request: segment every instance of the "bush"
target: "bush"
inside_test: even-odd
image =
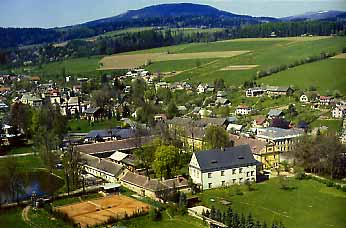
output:
[[[329,180],[326,184],[327,187],[335,187],[336,185],[334,182],[330,181]]]
[[[295,178],[299,180],[308,179],[308,176],[304,173],[306,172],[301,171],[303,172],[299,172],[295,174]]]
[[[162,219],[162,215],[160,210],[156,208],[154,208],[152,207],[149,212],[149,214],[148,214],[150,219],[153,221],[160,221]]]

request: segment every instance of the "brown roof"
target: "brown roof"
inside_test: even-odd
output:
[[[35,81],[40,81],[40,77],[38,76],[32,76],[30,79],[30,80]]]
[[[124,150],[129,150],[137,148],[143,145],[152,141],[152,137],[144,137],[140,138],[135,138],[120,140],[108,142],[103,142],[99,143],[89,144],[80,145],[76,146],[77,150],[78,150],[82,153],[90,154],[94,154],[108,152],[112,152]]]
[[[131,172],[127,172],[121,179],[123,181],[130,184],[155,192],[163,190],[170,189],[174,187],[179,188],[188,187],[188,180],[182,177],[179,177],[162,181],[160,181],[156,179],[149,179],[148,177]]]
[[[251,138],[239,136],[237,135],[230,134],[230,139],[234,142],[234,146],[245,145],[249,145],[253,153],[258,153],[266,146],[266,142]]]
[[[255,118],[255,120],[257,125],[261,125],[265,123],[266,119],[266,117],[264,116],[259,116]]]
[[[119,164],[115,163],[110,160],[102,158],[103,159],[87,154],[81,153],[81,159],[85,164],[89,166],[103,171],[110,174],[113,174],[115,177],[119,175],[123,168],[123,166]]]
[[[10,91],[11,89],[12,88],[6,87],[0,87],[0,92]]]

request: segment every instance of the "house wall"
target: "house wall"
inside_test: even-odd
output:
[[[252,165],[243,167],[224,170],[220,170],[212,172],[203,172],[202,175],[202,188],[203,190],[220,187],[236,184],[242,184],[246,182],[247,181],[256,182],[256,173],[257,169],[256,165]]]
[[[127,182],[121,181],[121,184],[125,187],[131,190],[132,191],[136,192],[138,195],[148,197],[154,200],[158,200],[158,198],[156,196],[155,192],[142,188]]]
[[[117,177],[116,179],[115,175],[111,174],[95,168],[93,167],[88,166],[84,166],[85,171],[90,174],[100,178],[102,179],[110,182],[113,183],[117,182]]]

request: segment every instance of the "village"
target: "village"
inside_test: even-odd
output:
[[[44,81],[38,76],[12,75],[0,75],[1,101],[0,105],[2,120],[1,149],[2,159],[20,156],[30,156],[36,153],[49,153],[49,170],[64,170],[68,187],[66,197],[80,194],[81,184],[76,184],[72,187],[68,169],[75,169],[72,179],[82,184],[83,193],[101,191],[109,197],[120,194],[125,188],[133,192],[134,199],[144,202],[148,199],[154,202],[166,203],[172,200],[173,194],[183,194],[184,204],[189,214],[208,223],[212,227],[228,227],[215,217],[207,217],[205,213],[214,209],[194,204],[194,193],[216,188],[223,188],[234,185],[249,185],[266,181],[274,177],[294,176],[295,157],[293,153],[298,142],[307,135],[317,136],[326,135],[336,137],[341,143],[346,144],[346,121],[342,122],[346,114],[346,101],[337,95],[319,94],[313,89],[305,91],[288,86],[284,87],[265,85],[245,85],[241,87],[226,87],[222,80],[215,80],[214,84],[194,84],[187,82],[170,83],[165,80],[165,76],[142,69],[134,69],[121,76],[102,75],[100,81],[83,77],[76,78],[67,75],[64,82]],[[58,125],[65,121],[65,129],[53,136],[41,136],[41,145],[36,145],[34,134],[28,125],[37,122],[39,128],[43,117],[54,122],[54,116],[58,116]],[[95,212],[81,216],[70,214],[70,210],[61,206],[60,211],[65,211],[73,223],[85,227],[102,224],[112,217],[106,213],[102,220],[86,218]],[[48,117],[40,116],[29,121],[21,116],[28,112],[40,112],[48,107]],[[56,144],[44,147],[53,152],[42,152],[42,141],[56,138],[60,138]],[[10,151],[22,148],[32,148],[30,154],[11,154]],[[8,199],[1,204],[13,205],[14,199]],[[18,195],[18,189],[13,189],[13,195]],[[139,214],[149,211],[143,207]],[[67,163],[63,159],[67,157],[72,160]],[[93,91],[91,84],[99,89]],[[176,203],[181,204],[181,196]],[[335,126],[326,123],[336,122]]]

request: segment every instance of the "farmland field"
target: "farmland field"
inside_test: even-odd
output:
[[[205,191],[197,195],[202,200],[202,204],[208,207],[214,206],[220,209],[226,210],[228,206],[224,206],[220,201],[223,199],[231,202],[231,207],[239,213],[251,213],[254,218],[267,223],[271,223],[274,221],[282,221],[286,227],[305,228],[323,228],[327,227],[344,228],[346,223],[346,218],[344,215],[346,208],[346,193],[331,187],[327,187],[323,184],[317,182],[313,180],[297,180],[293,178],[288,179],[291,190],[284,190],[280,188],[280,184],[277,177],[265,182],[257,184],[254,191],[248,191],[246,186],[224,188]],[[236,194],[238,188],[244,195]]]
[[[299,66],[261,79],[258,82],[271,85],[293,85],[296,87],[303,89],[308,89],[311,87],[315,87],[321,94],[331,93],[335,90],[339,90],[342,94],[346,94],[346,59],[338,58],[333,58],[325,60]]]
[[[230,51],[208,52],[203,52],[181,53],[175,53],[171,54],[163,53],[151,53],[143,54],[121,55],[117,55],[109,56],[105,57],[101,60],[102,66],[100,70],[125,69],[129,69],[139,67],[144,65],[148,61],[158,62],[162,61],[179,60],[201,59],[218,58],[227,58],[249,53],[246,49],[245,51]]]

